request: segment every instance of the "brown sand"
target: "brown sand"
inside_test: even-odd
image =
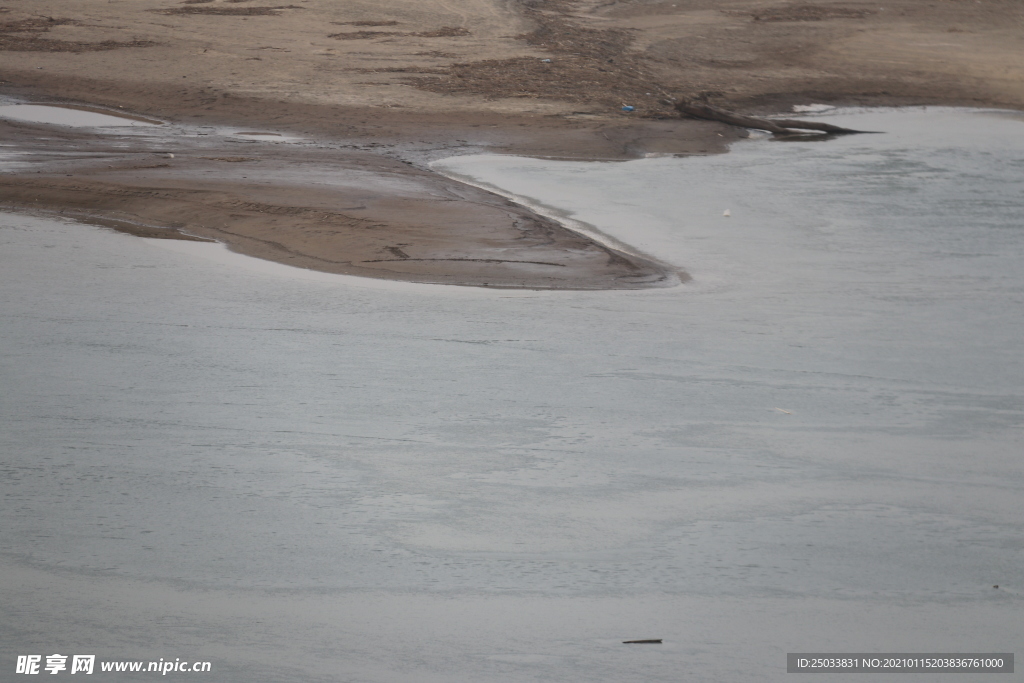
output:
[[[1,175],[2,203],[13,208],[56,211],[65,216],[147,237],[219,240],[244,253],[297,266],[330,272],[428,282],[500,287],[600,289],[675,285],[686,276],[643,256],[602,246],[500,197],[384,155],[352,149],[245,141],[245,136],[196,138],[136,139],[116,135],[98,139],[67,132],[57,140],[34,140],[30,149],[41,160],[56,152],[58,160],[42,161],[48,172]],[[59,150],[73,147],[76,157],[61,160]],[[113,145],[130,142],[128,151]]]
[[[126,138],[129,148],[113,147],[116,137],[7,122],[0,124],[4,137],[36,152],[79,152],[78,156],[42,155],[28,173],[0,175],[0,202],[9,207],[60,210],[97,222],[164,234],[167,228],[224,241],[244,253],[323,270],[424,281],[515,287],[591,288],[661,286],[677,281],[673,269],[653,259],[596,244],[501,198],[436,175],[424,166],[429,159],[472,151],[495,151],[555,157],[625,159],[652,153],[703,154],[720,152],[743,131],[674,116],[667,97],[705,95],[718,105],[749,112],[781,111],[796,103],[1024,106],[1024,5],[1017,0],[927,0],[786,2],[779,0],[392,0],[388,3],[326,0],[176,2],[172,0],[6,0],[0,8],[0,93],[41,101],[93,105],[190,125],[224,125],[299,134],[322,142],[314,146],[229,143],[217,137],[174,141],[174,159],[157,155],[168,143]],[[340,189],[309,180],[326,171],[348,178]]]

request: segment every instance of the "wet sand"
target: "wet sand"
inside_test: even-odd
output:
[[[145,237],[218,240],[243,253],[295,266],[329,272],[422,282],[515,288],[564,289],[625,289],[675,285],[686,275],[643,255],[604,246],[494,194],[449,179],[405,161],[322,143],[273,142],[275,135],[247,136],[240,134],[191,135],[179,128],[156,137],[110,134],[107,139],[68,131],[58,140],[29,140],[30,172],[0,176],[4,206],[14,209],[50,212]]]
[[[0,8],[0,95],[129,113],[186,127],[219,126],[300,136],[309,143],[292,147],[214,135],[145,137],[0,121],[0,134],[16,148],[36,153],[28,166],[0,176],[6,208],[56,211],[142,234],[219,239],[243,253],[319,270],[427,282],[508,287],[589,289],[666,286],[687,277],[648,255],[603,246],[495,195],[437,175],[426,164],[438,158],[481,151],[576,159],[630,159],[651,154],[718,154],[745,132],[720,124],[679,119],[667,98],[701,95],[718,104],[751,112],[781,111],[799,103],[1024,105],[1020,65],[1022,9],[1008,0],[973,3],[898,0],[880,8],[831,1],[795,6],[780,2],[648,2],[437,0],[380,5],[310,0],[284,7],[213,0],[201,3],[84,1],[71,9],[55,0],[16,0]]]

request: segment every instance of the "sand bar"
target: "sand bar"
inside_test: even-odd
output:
[[[833,1],[799,5],[751,0],[655,2],[436,0],[371,4],[305,0],[288,6],[251,3],[85,0],[71,8],[55,0],[13,0],[0,9],[0,93],[15,102],[60,103],[159,120],[179,128],[150,136],[2,121],[0,133],[32,162],[0,177],[3,206],[57,212],[142,234],[217,239],[246,254],[318,270],[415,281],[500,287],[592,289],[667,286],[686,279],[680,264],[664,264],[654,256],[609,249],[489,192],[437,175],[426,164],[441,157],[481,151],[576,159],[626,159],[655,154],[713,154],[745,133],[717,123],[679,119],[668,98],[700,95],[722,106],[761,114],[809,104],[946,104],[1024,107],[1020,3],[897,0],[880,7]]]

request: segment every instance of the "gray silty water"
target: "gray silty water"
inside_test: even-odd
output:
[[[137,117],[120,116],[112,112],[107,113],[64,106],[24,104],[8,104],[0,98],[0,118],[8,118],[19,121],[74,127],[147,127],[161,125],[159,121],[144,119]]]
[[[292,276],[284,266],[249,267],[202,243],[163,245],[78,224],[5,214],[0,229],[0,420],[3,564],[19,590],[4,594],[3,656],[85,641],[107,658],[161,644],[157,655],[206,652],[226,680],[640,680],[677,680],[681,665],[701,680],[764,680],[784,676],[771,656],[813,647],[824,632],[847,637],[848,651],[909,647],[1018,651],[1020,597],[1024,588],[1022,481],[1024,248],[1021,119],[995,113],[923,111],[837,113],[837,123],[889,132],[818,143],[744,142],[724,156],[601,164],[490,157],[448,159],[440,166],[570,215],[693,274],[687,286],[642,292],[518,292]],[[137,598],[147,587],[218,607],[176,613],[171,624],[145,618],[153,606]],[[666,638],[659,653],[622,656],[609,644],[630,636]],[[362,622],[279,612],[310,601],[361,614]],[[555,651],[542,628],[516,622],[520,611],[563,626]],[[440,620],[472,645],[429,635]],[[330,643],[309,638],[325,623],[335,630]],[[125,586],[123,601],[101,599],[114,585]],[[739,646],[763,659],[724,658]],[[380,654],[364,641],[372,635],[389,643]],[[878,625],[876,617],[896,604],[903,608]],[[374,622],[374,609],[403,616]]]

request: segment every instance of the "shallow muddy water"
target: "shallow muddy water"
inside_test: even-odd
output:
[[[26,122],[76,127],[132,127],[161,125],[161,122],[134,117],[121,116],[73,107],[68,107],[49,105],[17,104],[0,105],[0,117]]]
[[[243,257],[211,244],[146,240],[78,224],[7,214],[0,215],[0,430],[6,475],[2,482],[2,646],[4,667],[18,654],[95,653],[99,659],[209,659],[217,681],[783,681],[786,652],[1019,652],[1024,571],[1023,230],[1024,121],[1011,114],[941,110],[834,113],[827,121],[888,132],[821,143],[751,140],[717,157],[603,163],[552,162],[510,157],[466,157],[441,161],[439,168],[501,189],[689,271],[694,281],[671,289],[603,292],[502,291],[378,281],[300,271]],[[663,638],[663,645],[625,646],[621,640]]]

